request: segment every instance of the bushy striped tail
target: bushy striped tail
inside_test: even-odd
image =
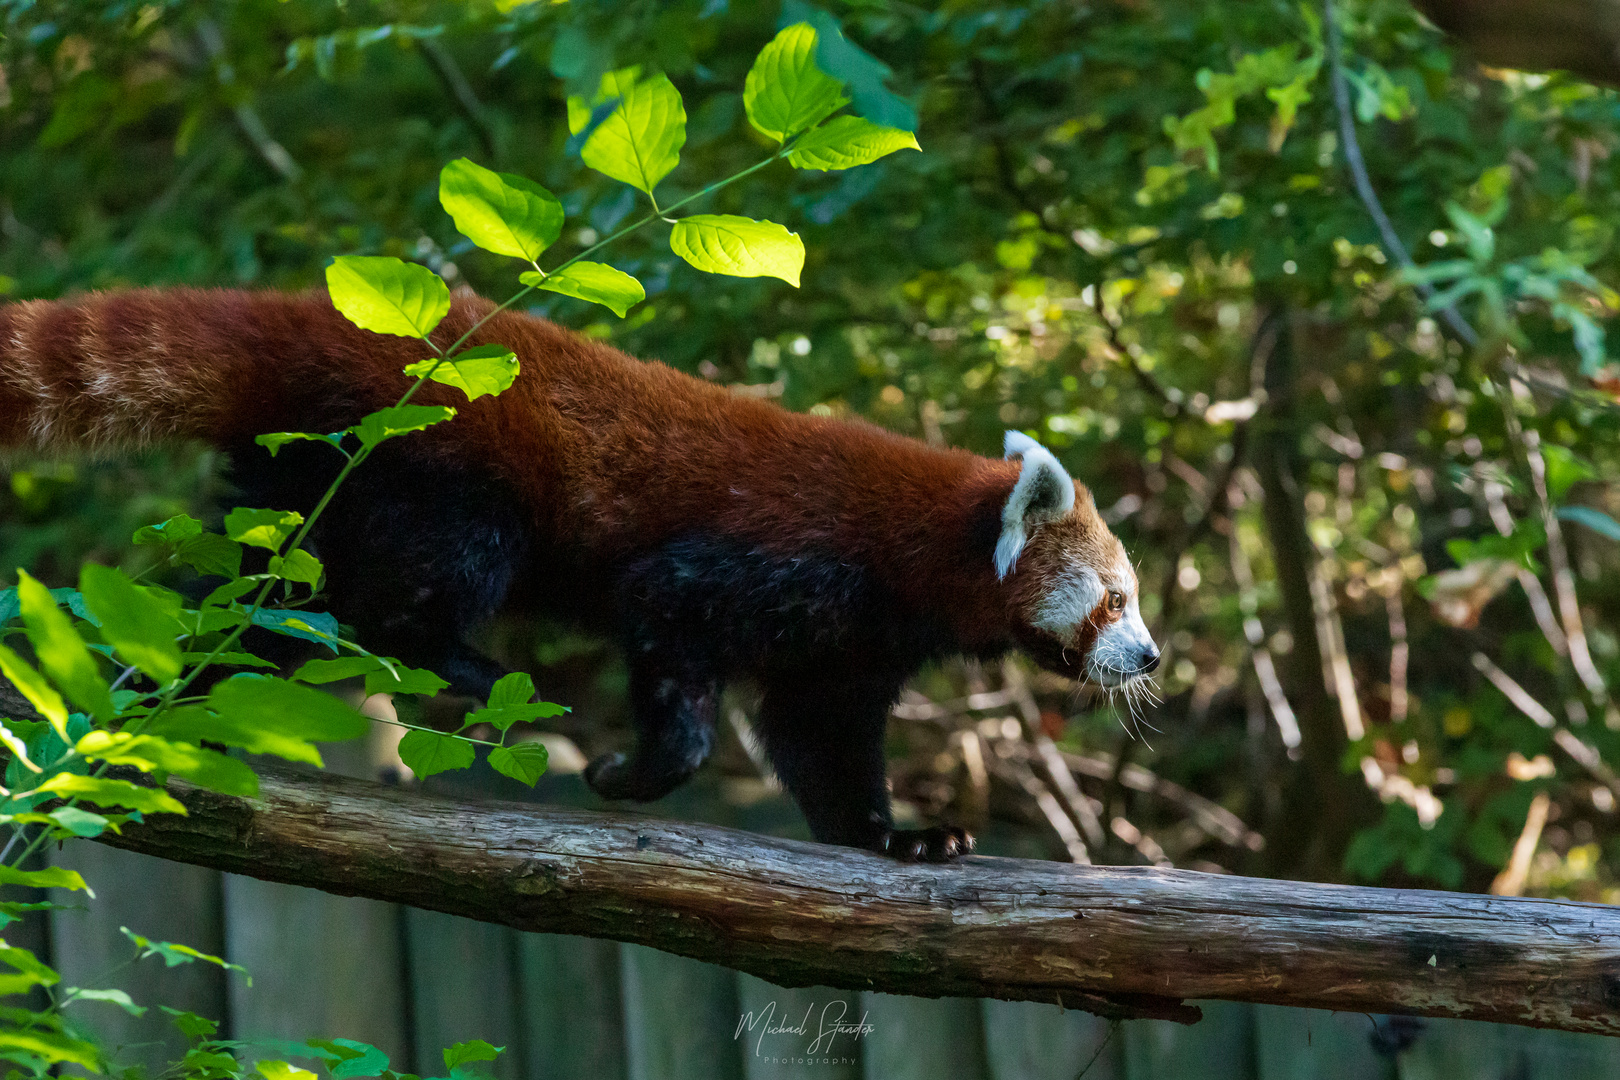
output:
[[[93,294],[65,302],[33,301],[0,306],[0,446],[104,452],[193,437],[226,446],[270,430],[321,430],[334,408],[349,414],[389,403],[401,365],[426,350],[418,343],[366,333],[343,320],[325,295],[175,289]]]

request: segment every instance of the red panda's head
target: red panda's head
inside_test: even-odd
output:
[[[1003,508],[1001,531],[994,555],[995,573],[1013,589],[1017,637],[1031,657],[1048,669],[1113,688],[1153,672],[1161,656],[1139,613],[1137,577],[1122,545],[1100,517],[1088,492],[1080,490],[1052,454],[1027,436],[1009,430],[1005,443],[1007,459],[1021,459],[1021,473]]]

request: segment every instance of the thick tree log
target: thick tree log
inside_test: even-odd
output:
[[[1440,28],[1459,41],[1480,61],[1491,66],[1535,71],[1561,68],[1593,82],[1620,86],[1620,3],[1615,0],[1415,0],[1415,5]]]
[[[354,780],[271,772],[251,802],[172,783],[191,815],[162,815],[105,842],[149,854],[272,880],[407,904],[520,928],[636,942],[746,971],[786,986],[816,984],[926,996],[980,996],[1045,1001],[1110,1015],[1197,1019],[1183,999],[1216,998],[1353,1011],[1416,1013],[1620,1035],[1620,910],[1595,904],[1299,883],[1142,868],[1100,867],[977,857],[942,866],[904,865],[863,852],[758,836],[727,829],[532,805],[456,801]]]

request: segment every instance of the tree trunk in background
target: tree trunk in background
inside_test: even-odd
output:
[[[1415,0],[1415,6],[1441,28],[1470,50],[1479,61],[1490,66],[1530,70],[1563,69],[1596,83],[1620,84],[1620,3],[1615,0]]]
[[[1286,624],[1295,644],[1282,663],[1288,695],[1297,714],[1302,738],[1300,762],[1287,771],[1277,819],[1265,824],[1267,873],[1311,880],[1340,879],[1342,855],[1356,826],[1373,819],[1375,803],[1360,777],[1344,773],[1341,764],[1348,739],[1338,708],[1328,695],[1323,676],[1323,656],[1317,634],[1310,579],[1315,552],[1307,530],[1298,476],[1297,381],[1294,320],[1286,307],[1277,305],[1256,332],[1255,363],[1263,365],[1266,399],[1257,427],[1252,460],[1264,491],[1263,510]]]

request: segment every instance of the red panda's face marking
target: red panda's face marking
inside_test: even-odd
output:
[[[1040,664],[1057,672],[1113,688],[1149,674],[1157,665],[1160,654],[1140,615],[1137,577],[1124,549],[1099,516],[1088,492],[1076,499],[1073,482],[1049,453],[1027,438],[1008,433],[1008,455],[1023,457],[1023,471],[1004,512],[1002,537],[996,553],[996,569],[1003,574],[1003,555],[1009,551],[1017,571],[1012,580],[1020,643]]]

